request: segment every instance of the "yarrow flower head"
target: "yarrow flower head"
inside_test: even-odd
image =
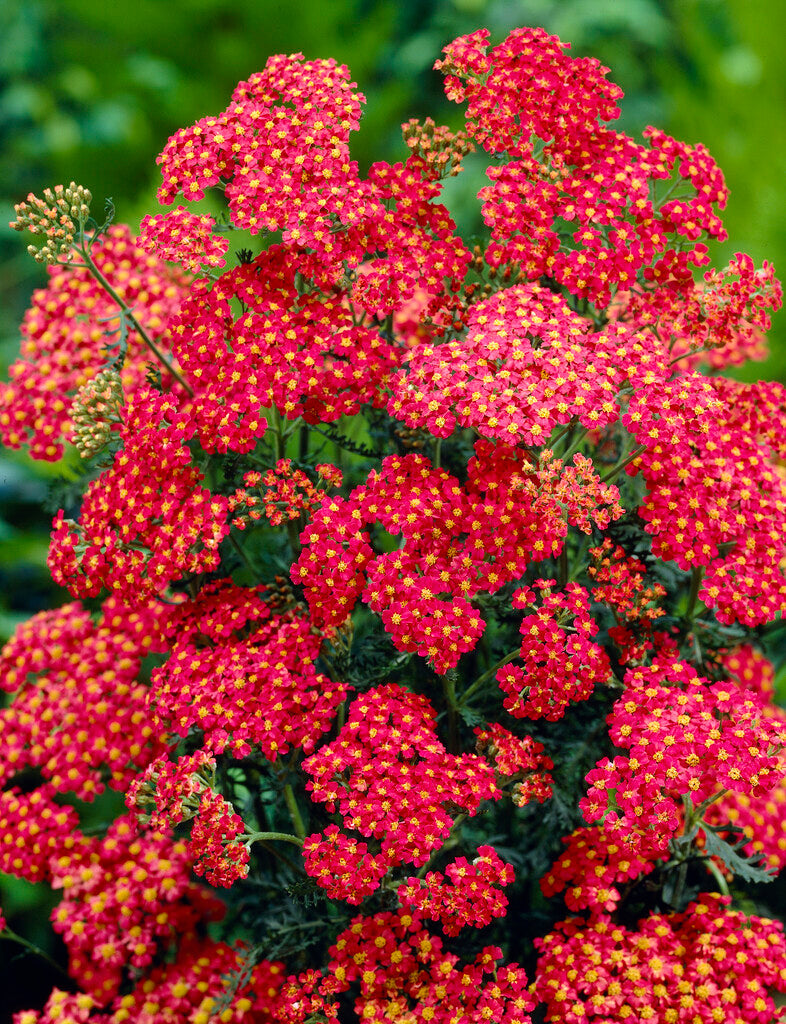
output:
[[[165,260],[178,263],[187,271],[199,274],[204,267],[219,268],[225,265],[225,255],[229,247],[229,239],[213,233],[215,222],[209,215],[197,215],[180,206],[170,213],[143,217],[138,243],[144,251],[152,253]]]

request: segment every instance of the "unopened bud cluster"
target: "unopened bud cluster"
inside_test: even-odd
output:
[[[39,262],[50,265],[56,263],[62,255],[69,259],[77,230],[89,215],[89,205],[92,199],[90,191],[72,181],[69,186],[58,185],[44,191],[42,199],[30,192],[26,201],[15,206],[16,219],[9,224],[11,228],[18,231],[29,230],[32,234],[46,236],[43,245],[28,245],[28,252]]]
[[[120,412],[124,403],[123,391],[119,373],[114,369],[108,368],[101,371],[78,392],[71,410],[71,415],[73,426],[73,441],[82,458],[88,458],[102,449],[109,441],[114,425],[121,421]]]
[[[408,147],[425,161],[436,173],[436,177],[456,176],[461,171],[463,157],[476,149],[464,131],[453,132],[447,126],[437,126],[432,118],[428,118],[422,123],[413,118],[402,125],[403,138]]]

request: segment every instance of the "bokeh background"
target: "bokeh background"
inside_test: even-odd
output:
[[[786,4],[779,0],[490,0],[183,0],[1,0],[0,11],[0,369],[3,373],[18,351],[18,324],[32,290],[44,280],[42,271],[25,253],[26,240],[7,229],[14,203],[47,186],[73,179],[91,188],[98,212],[104,197],[114,198],[118,220],[137,226],[145,212],[156,212],[157,154],[173,130],[224,108],[235,83],[263,66],[269,53],[302,51],[308,58],[332,56],[348,65],[367,98],[364,120],[353,147],[362,168],[376,159],[400,160],[405,154],[398,125],[412,116],[460,126],[462,113],[441,94],[441,77],[430,69],[443,46],[456,36],[486,25],[497,42],[515,25],[540,25],[572,43],[575,54],[600,57],[625,92],[621,128],[635,135],[652,123],[689,142],[704,142],[723,168],[732,193],[725,218],[731,241],[714,247],[714,261],[722,266],[735,251],[749,252],[758,264],[768,258],[786,277],[786,82],[782,41],[786,33]],[[34,464],[22,454],[0,450],[0,643],[30,614],[66,598],[50,583],[45,563],[51,515],[56,507],[59,478],[68,477],[71,467]],[[483,181],[482,160],[470,157],[466,173],[449,182],[448,202],[464,233],[481,230],[475,194]],[[47,914],[30,886],[4,890],[5,910],[25,919],[24,933],[47,944]],[[786,312],[775,317],[769,362],[739,371],[743,377],[786,377]]]

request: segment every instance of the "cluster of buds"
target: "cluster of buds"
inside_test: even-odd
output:
[[[435,178],[440,178],[458,175],[462,169],[462,162],[465,155],[474,151],[475,147],[464,131],[454,132],[446,126],[439,126],[429,117],[422,123],[416,119],[412,119],[402,125],[403,138],[409,149],[422,158],[433,173]]]
[[[50,265],[57,263],[62,255],[69,261],[76,233],[89,216],[89,205],[92,199],[90,191],[72,181],[69,186],[58,185],[43,192],[43,200],[30,192],[26,201],[15,206],[16,219],[9,224],[11,228],[18,231],[29,230],[32,234],[45,236],[45,241],[41,246],[29,245],[27,250],[38,262]]]
[[[400,443],[403,450],[408,452],[422,450],[425,446],[430,437],[427,432],[418,428],[410,428],[404,425],[400,425],[393,428],[393,433]]]
[[[105,368],[79,390],[71,409],[73,432],[72,440],[83,459],[88,458],[101,450],[109,441],[114,425],[119,424],[124,401],[121,379],[118,371],[112,368]]]
[[[468,269],[485,280],[481,282],[471,282],[464,285],[463,296],[467,303],[473,300],[478,301],[475,296],[488,297],[501,288],[516,284],[527,280],[526,272],[516,264],[512,262],[503,268],[489,265],[486,260],[486,251],[480,244],[475,244],[472,249],[472,257]]]
[[[282,614],[292,609],[297,603],[297,598],[290,582],[287,577],[277,575],[272,583],[268,583],[265,588],[265,599],[270,608],[275,610]]]

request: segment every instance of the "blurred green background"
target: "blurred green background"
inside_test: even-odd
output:
[[[780,0],[560,0],[298,0],[121,0],[113,5],[96,0],[2,0],[0,16],[0,371],[17,355],[19,319],[43,272],[26,254],[24,239],[7,228],[14,202],[45,186],[74,179],[90,187],[99,207],[103,197],[114,197],[118,219],[137,225],[144,212],[155,211],[158,176],[155,157],[173,130],[224,108],[235,83],[261,67],[270,53],[302,51],[307,57],[332,56],[347,64],[369,100],[354,151],[362,167],[379,158],[398,159],[405,154],[398,125],[413,115],[460,125],[461,112],[442,97],[441,77],[430,69],[443,46],[457,35],[488,25],[497,41],[516,25],[540,25],[572,42],[575,53],[599,56],[626,93],[621,127],[636,135],[650,122],[689,142],[705,142],[726,173],[732,194],[725,218],[731,241],[715,248],[714,257],[721,266],[737,249],[786,269],[786,194],[782,186],[786,161],[786,83],[780,46],[786,27],[786,5]],[[31,463],[23,454],[0,452],[0,641],[20,620],[57,599],[44,566],[52,508],[46,506],[48,482],[64,468]],[[448,183],[448,201],[464,233],[481,228],[475,194],[483,179],[482,160],[470,157],[466,173]],[[741,370],[744,376],[786,377],[786,315],[775,319],[770,361]]]
[[[786,275],[786,193],[782,186],[786,164],[786,78],[781,50],[786,28],[786,4],[779,0],[491,0],[208,0],[1,0],[0,17],[0,371],[17,356],[19,322],[32,290],[44,276],[25,251],[26,240],[7,229],[14,202],[49,185],[74,179],[92,189],[99,211],[102,197],[113,196],[119,220],[137,224],[145,212],[156,212],[157,154],[173,130],[223,109],[236,82],[262,67],[270,53],[302,51],[307,57],[332,56],[348,65],[369,102],[353,150],[363,168],[376,159],[403,158],[399,123],[415,115],[460,126],[461,110],[443,99],[440,76],[430,70],[442,47],[456,36],[487,25],[497,42],[516,25],[540,25],[572,42],[575,54],[599,56],[626,93],[621,126],[635,136],[650,122],[689,142],[704,141],[723,168],[732,193],[725,217],[731,240],[712,254],[721,266],[735,250],[749,251],[757,263],[769,258]],[[49,484],[64,468],[32,463],[22,454],[0,451],[0,642],[29,614],[66,598],[51,585],[45,563],[52,509],[46,506]],[[449,182],[448,200],[463,232],[481,227],[474,195],[483,180],[481,159],[469,158],[467,172]],[[8,888],[6,911],[25,919],[24,933],[35,940],[37,927],[47,931],[38,893],[22,884]],[[741,371],[747,376],[786,377],[786,313],[775,317],[770,362]]]

